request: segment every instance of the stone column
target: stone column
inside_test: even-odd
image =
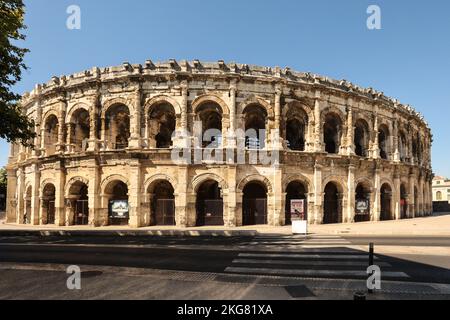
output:
[[[410,199],[408,203],[409,204],[408,207],[409,214],[408,215],[409,218],[415,218],[416,214],[416,208],[417,204],[415,202],[416,197],[415,192],[415,186],[416,186],[415,182],[415,178],[414,174],[410,174],[409,177],[409,186],[410,192],[409,190],[410,195]]]
[[[400,162],[400,158],[399,143],[400,143],[398,133],[398,121],[396,120],[395,119],[393,124],[394,128],[393,139],[394,157],[394,161],[396,162]]]
[[[40,200],[39,202],[40,190],[40,184],[41,174],[39,168],[37,164],[33,164],[32,166],[33,170],[32,175],[32,188],[31,209],[31,217],[30,221],[32,225],[39,225],[39,206]]]
[[[94,152],[98,150],[98,142],[97,138],[99,114],[99,110],[101,110],[101,95],[97,90],[97,94],[94,102],[93,105],[90,110],[90,126],[89,143],[87,151],[90,152]]]
[[[352,98],[348,98],[347,119],[347,155],[355,155],[354,136],[353,114],[353,100]]]
[[[42,100],[38,99],[37,106],[37,114],[35,120],[35,130],[36,136],[34,139],[34,147],[32,151],[32,156],[35,157],[39,157],[41,154],[41,140],[42,134],[41,136],[42,112],[42,108],[41,101]]]
[[[355,222],[355,188],[356,190],[355,181],[355,166],[351,165],[348,168],[347,194],[347,207],[345,208],[347,213],[346,217],[343,220],[344,223],[351,223]]]
[[[380,169],[377,168],[375,171],[375,175],[374,180],[375,180],[374,185],[374,194],[373,213],[374,221],[380,221],[381,219],[381,210],[380,206],[381,202],[381,196],[380,192],[381,190]]]
[[[279,165],[274,167],[273,184],[273,209],[272,226],[279,226],[283,225],[283,221],[285,220],[285,210],[284,206],[286,194],[284,192],[282,182],[282,170]]]
[[[65,151],[65,122],[67,107],[67,102],[63,97],[60,102],[60,108],[59,119],[58,134],[58,144],[57,149],[59,153],[64,153]]]
[[[322,224],[323,222],[323,195],[324,195],[322,187],[322,167],[320,164],[316,163],[315,167],[314,176],[314,219],[313,223],[316,224]]]
[[[179,227],[185,227],[192,226],[192,220],[196,220],[189,217],[189,214],[192,214],[192,212],[188,212],[188,204],[189,200],[187,192],[189,177],[188,170],[189,172],[188,166],[179,166],[178,171],[178,183],[176,187],[175,185],[177,197],[175,199],[175,211],[176,225]]]
[[[100,190],[101,180],[101,170],[99,166],[93,160],[92,165],[89,169],[92,174],[91,180],[89,178],[88,193],[89,221],[89,226],[106,226],[108,223],[108,218],[106,214],[106,218],[103,214],[102,216],[102,211],[101,194],[104,190]]]
[[[106,116],[102,116],[101,120],[101,150],[104,151],[108,150],[109,148],[109,144],[110,144],[107,140],[106,133],[107,135],[106,128]]]
[[[228,198],[227,196],[228,204],[228,212],[224,212],[225,227],[238,227],[238,213],[236,212],[237,206],[237,196],[236,192],[237,176],[237,166],[233,164],[228,166],[227,185],[228,183]]]
[[[71,226],[75,224],[75,205],[77,200],[77,196],[73,197],[69,197],[65,199],[65,203],[66,207],[65,210],[65,225],[67,226]]]
[[[378,122],[378,115],[376,112],[374,115],[374,119],[373,138],[372,159],[379,159],[380,157],[379,141],[378,130],[379,123]],[[378,109],[377,106],[376,109]]]
[[[6,207],[6,219],[7,223],[16,223],[17,219],[16,217],[19,212],[17,209],[17,203],[16,194],[18,185],[17,172],[14,168],[7,168],[7,179],[8,183],[7,184]],[[19,193],[20,195],[24,193]]]
[[[227,147],[231,149],[235,149],[236,147],[236,99],[237,89],[236,80],[232,80],[230,83],[230,107],[229,105],[230,111],[230,124],[228,132],[227,141]]]
[[[134,149],[139,149],[140,147],[141,135],[141,115],[142,103],[141,90],[140,88],[135,91],[135,93],[134,114],[131,123],[131,135],[130,139],[129,148]]]
[[[58,163],[55,167],[56,174],[55,185],[55,226],[65,226],[65,191],[66,175],[66,171],[62,163]]]
[[[401,206],[400,199],[401,201],[401,196],[400,187],[401,189],[400,175],[397,173],[395,173],[394,176],[394,185],[395,187],[393,200],[394,202],[394,213],[396,221],[401,219]]]
[[[324,146],[322,132],[322,121],[321,116],[320,91],[316,89],[315,96],[315,104],[314,111],[315,125],[314,132],[315,138],[314,136],[315,146],[315,152],[323,152],[324,150]]]
[[[17,224],[22,224],[23,222],[23,217],[25,209],[24,197],[25,189],[25,174],[24,176],[23,168],[19,168],[17,173],[18,177],[18,187],[17,198],[18,196],[17,200],[16,198],[17,204],[16,221]]]
[[[67,131],[66,137],[66,152],[70,153],[74,153],[75,151],[75,144],[72,143],[73,136],[73,132],[75,124],[69,123],[67,123],[66,126],[66,133]]]
[[[133,173],[130,177],[129,199],[130,207],[130,215],[129,226],[132,228],[138,228],[143,226],[144,218],[141,213],[141,198],[142,192],[141,187],[142,183],[142,174],[141,165],[138,163],[133,163],[130,168]]]
[[[283,148],[281,133],[281,98],[283,91],[281,85],[276,85],[275,92],[275,106],[274,111],[275,117],[274,130],[272,134],[271,135],[272,149],[280,150],[284,149]]]

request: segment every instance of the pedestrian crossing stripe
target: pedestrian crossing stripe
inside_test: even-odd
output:
[[[308,269],[304,270],[294,269],[283,269],[261,268],[232,267],[231,267],[225,268],[225,272],[230,273],[240,273],[256,275],[268,274],[273,275],[288,275],[306,277],[324,277],[328,276],[333,277],[361,277],[366,278],[368,275],[366,271],[356,270],[312,270]],[[383,271],[381,276],[384,278],[411,278],[403,272]]]
[[[294,254],[272,253],[240,253],[238,257],[255,258],[282,258],[303,259],[301,258],[308,259],[345,259],[352,260],[350,259],[359,260],[368,260],[368,256],[360,254]],[[379,260],[378,256],[374,256],[374,260]]]
[[[320,261],[314,260],[310,261],[288,260],[261,259],[236,259],[231,263],[236,264],[254,264],[263,265],[267,264],[280,265],[290,265],[313,266],[350,266],[367,267],[367,262],[363,261]],[[378,262],[377,265],[379,267],[391,267],[390,263],[382,262]]]

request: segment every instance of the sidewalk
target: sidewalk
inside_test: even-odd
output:
[[[259,234],[266,235],[285,235],[292,234],[291,226],[276,227],[263,225],[257,226],[249,226],[233,228],[215,227],[199,227],[191,228],[163,227],[159,226],[134,229],[128,227],[116,226],[112,226],[97,228],[86,226],[56,227],[54,226],[30,226],[11,224],[0,224],[0,236],[29,235],[38,234],[44,236],[58,235],[75,236],[254,236]],[[450,236],[450,213],[431,217],[410,219],[397,221],[371,222],[348,224],[316,225],[309,226],[309,234],[359,235],[399,236],[404,235],[431,236]]]

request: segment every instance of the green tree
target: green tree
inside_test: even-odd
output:
[[[21,109],[18,104],[20,96],[12,91],[12,87],[21,79],[22,70],[27,68],[23,60],[28,49],[18,47],[16,43],[25,39],[25,35],[20,32],[26,28],[24,24],[24,13],[25,7],[22,0],[0,0],[0,137],[10,142],[19,142],[26,146],[33,146],[32,141],[35,136],[34,129],[34,122],[22,113]]]

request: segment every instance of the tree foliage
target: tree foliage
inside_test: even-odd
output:
[[[34,122],[24,114],[18,104],[20,96],[12,91],[12,87],[21,79],[22,70],[26,70],[26,66],[23,60],[28,49],[17,47],[18,42],[25,40],[25,36],[22,32],[26,27],[24,24],[24,8],[23,0],[0,0],[0,138],[6,139],[9,142],[19,142],[26,146],[32,146],[32,141],[35,136],[34,129]]]

